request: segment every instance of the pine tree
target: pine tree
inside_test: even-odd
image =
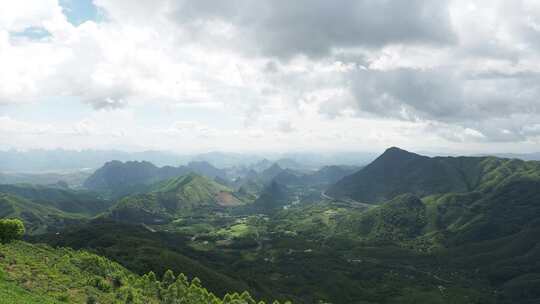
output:
[[[199,278],[195,277],[191,282],[191,285],[194,285],[198,287],[201,287],[201,282]]]
[[[245,291],[240,295],[240,298],[244,303],[249,304],[256,304],[255,300],[250,296],[249,292]]]
[[[172,284],[174,283],[176,279],[174,274],[172,270],[168,269],[164,274],[162,280],[162,288],[166,289],[167,288]]]

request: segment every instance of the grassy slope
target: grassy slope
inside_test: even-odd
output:
[[[27,290],[19,286],[12,282],[5,280],[4,273],[1,273],[0,284],[0,303],[5,304],[21,303],[30,304],[57,304],[62,303],[53,298],[45,295],[40,295],[34,294]]]
[[[84,252],[67,249],[53,249],[44,245],[33,245],[23,242],[16,242],[0,245],[0,251],[2,255],[0,262],[0,268],[2,272],[1,285],[15,288],[8,291],[0,291],[6,297],[0,297],[8,303],[85,303],[89,295],[95,296],[99,303],[120,303],[121,299],[125,298],[123,287],[115,288],[110,287],[107,291],[101,290],[90,283],[90,279],[101,279],[106,281],[113,277],[121,277],[124,281],[123,286],[134,285],[138,277],[117,264],[95,255]],[[142,297],[149,303],[157,303],[156,299],[151,297]]]
[[[216,304],[233,303],[230,299],[239,304],[252,304],[257,302],[246,293],[237,293],[225,295],[224,300],[219,299],[201,286],[197,278],[189,282],[182,274],[177,277],[171,276],[164,276],[162,281],[157,281],[146,275],[140,276],[134,274],[118,264],[107,259],[84,251],[77,251],[65,248],[54,249],[46,245],[34,245],[18,241],[8,244],[0,244],[0,303],[48,304],[53,303],[115,303],[148,304],[157,303]]]

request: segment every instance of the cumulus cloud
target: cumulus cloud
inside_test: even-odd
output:
[[[486,0],[460,1],[397,0],[393,1],[348,0],[250,1],[94,0],[102,18],[75,25],[68,21],[58,0],[28,0],[4,4],[0,17],[0,107],[12,109],[20,104],[38,103],[51,98],[70,98],[88,106],[104,117],[111,113],[134,109],[144,116],[147,109],[165,109],[164,121],[127,119],[116,125],[108,125],[102,120],[63,121],[59,127],[41,128],[28,121],[20,129],[73,136],[109,137],[120,134],[127,141],[144,133],[151,148],[174,145],[179,138],[196,142],[198,138],[206,138],[199,144],[209,148],[213,144],[250,146],[255,141],[261,146],[297,146],[307,137],[320,147],[333,138],[339,146],[356,147],[367,144],[365,140],[396,146],[403,137],[414,137],[426,145],[496,144],[498,148],[507,143],[533,144],[539,142],[540,100],[540,5],[534,0]],[[15,123],[4,116],[0,132],[15,132]],[[41,31],[44,35],[31,35],[28,31]],[[156,133],[166,138],[160,141]]]
[[[513,114],[540,114],[540,90],[539,79],[536,74],[524,75],[485,75],[472,77],[466,73],[445,69],[430,69],[426,70],[408,69],[397,69],[388,71],[368,70],[358,70],[352,74],[353,80],[352,88],[361,110],[383,116],[405,119],[430,119],[450,122],[502,117],[506,117]]]
[[[239,0],[220,2],[202,0],[204,1],[182,1],[173,16],[181,26],[188,27],[198,35],[206,31],[207,27],[230,25],[232,29],[225,34],[230,36],[230,31],[238,32],[241,40],[245,42],[240,44],[242,48],[252,49],[266,55],[286,58],[300,54],[311,56],[324,56],[339,48],[370,47],[379,47],[390,44],[404,43],[421,44],[448,44],[456,41],[450,23],[447,4],[443,1],[427,1],[423,0],[405,1],[373,1],[369,0],[351,1],[346,0],[328,1],[321,0],[281,1],[259,1]]]
[[[408,121],[425,121],[445,125],[446,132],[438,132],[444,139],[454,141],[514,142],[527,141],[532,136],[527,127],[540,119],[540,89],[539,84],[540,61],[536,44],[540,28],[535,28],[536,20],[540,20],[540,7],[533,1],[524,0],[515,2],[501,1],[450,1],[450,14],[454,30],[458,38],[456,46],[443,47],[402,45],[385,47],[378,51],[365,53],[366,63],[351,71],[348,78],[354,99],[349,104],[360,117],[366,114],[388,119],[396,119]]]
[[[45,0],[41,1],[13,1],[9,3],[3,3],[3,8],[0,12],[0,28],[12,32],[20,32],[30,28],[43,27],[45,28],[50,27],[55,23],[60,22],[64,19],[64,15],[62,13],[62,9],[56,0]]]
[[[514,140],[518,141],[526,139],[526,133],[521,130],[524,125],[540,118],[540,80],[536,74],[516,75],[507,75],[489,74],[472,76],[467,72],[458,72],[453,69],[430,69],[426,70],[406,69],[397,69],[388,71],[366,70],[359,70],[352,73],[352,90],[355,97],[354,104],[360,114],[368,113],[380,117],[413,121],[422,120],[439,122],[470,130],[479,129],[482,135],[470,139],[501,141]]]

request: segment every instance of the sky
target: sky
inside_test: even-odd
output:
[[[212,151],[251,152],[377,151],[393,145],[412,150],[455,153],[540,152],[540,2],[535,0],[371,0],[221,1],[199,0],[18,0],[3,1],[0,13],[0,149],[118,149],[131,151],[162,150],[190,153]]]

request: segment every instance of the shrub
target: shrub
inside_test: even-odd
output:
[[[104,292],[108,292],[111,291],[112,288],[111,283],[110,283],[106,280],[103,278],[96,276],[89,280],[89,285],[95,287],[99,290]]]
[[[90,293],[87,297],[86,304],[95,304],[97,303],[97,299],[95,295],[91,294]]]
[[[11,241],[22,238],[25,232],[25,228],[23,222],[18,219],[0,219],[0,242],[5,243],[11,242]]]
[[[69,295],[66,293],[62,293],[64,294],[60,294],[57,298],[59,301],[64,302],[69,302]]]

